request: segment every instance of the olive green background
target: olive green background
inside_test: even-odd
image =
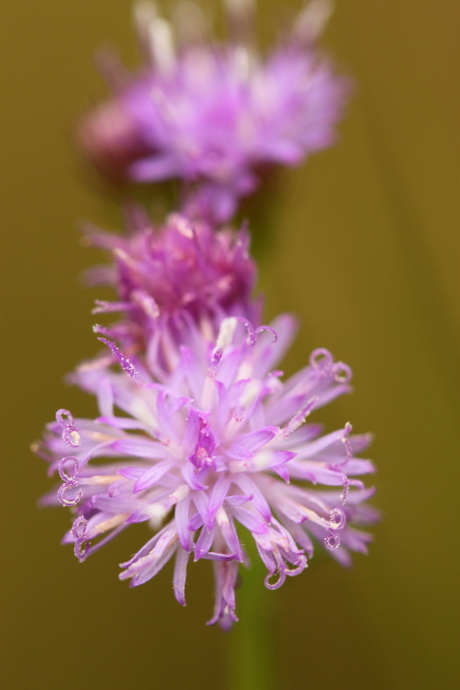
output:
[[[325,559],[269,596],[277,599],[280,688],[326,688],[330,690],[451,689],[459,676],[458,596],[459,398],[459,101],[458,0],[341,0],[324,40],[343,70],[355,77],[355,93],[337,147],[311,158],[304,168],[283,173],[277,201],[266,195],[272,235],[262,256],[260,285],[266,294],[267,319],[286,309],[301,316],[301,331],[285,368],[289,373],[304,363],[313,347],[325,346],[354,369],[355,392],[318,414],[330,431],[349,420],[358,432],[372,430],[376,436],[371,455],[378,465],[376,504],[385,512],[369,557],[357,556],[350,572]],[[97,292],[82,289],[77,276],[97,259],[94,252],[81,248],[76,224],[84,217],[116,230],[122,225],[115,201],[84,174],[73,145],[73,128],[82,111],[106,92],[91,62],[93,53],[104,41],[116,46],[130,64],[135,64],[134,40],[130,26],[130,0],[44,0],[16,4],[3,0],[0,8],[2,93],[1,162],[2,216],[2,515],[1,519],[2,681],[4,688],[107,688],[214,689],[227,687],[226,635],[203,624],[211,616],[213,586],[209,562],[191,567],[187,609],[179,607],[172,596],[170,567],[140,589],[131,590],[117,579],[118,565],[141,545],[145,527],[126,533],[81,566],[59,541],[70,521],[66,509],[37,510],[35,502],[51,485],[43,465],[28,448],[60,406],[79,416],[94,414],[94,402],[62,383],[62,375],[97,350],[89,311]],[[260,30],[263,42],[298,3],[259,0]],[[253,220],[260,246],[264,227]],[[204,6],[217,11],[219,0],[210,0]]]

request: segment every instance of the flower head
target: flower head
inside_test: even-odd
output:
[[[183,215],[171,214],[161,228],[155,228],[149,218],[140,208],[130,206],[127,219],[128,233],[124,236],[105,233],[90,227],[86,234],[91,244],[108,250],[113,264],[91,269],[88,275],[90,282],[108,284],[116,288],[117,302],[97,301],[94,313],[124,312],[124,319],[109,328],[96,327],[97,333],[115,339],[130,351],[146,350],[150,369],[155,373],[174,358],[174,353],[182,341],[185,324],[192,321],[211,342],[217,337],[221,320],[227,316],[236,316],[248,320],[257,327],[260,323],[261,301],[252,299],[256,275],[255,265],[249,254],[249,235],[244,227],[238,233],[229,228],[215,229],[205,220],[190,221]]]
[[[300,16],[287,40],[265,58],[255,51],[251,17],[251,2],[228,2],[233,38],[224,44],[208,45],[193,28],[198,10],[193,9],[185,39],[179,30],[179,45],[175,48],[173,31],[168,23],[143,4],[137,15],[141,47],[147,63],[137,76],[129,76],[110,69],[115,90],[112,100],[101,105],[84,120],[80,129],[80,139],[85,150],[95,163],[108,174],[139,181],[155,182],[175,178],[185,182],[187,187],[186,210],[223,222],[233,215],[239,199],[255,191],[261,171],[276,165],[296,166],[310,154],[332,144],[335,139],[335,126],[340,117],[348,87],[345,80],[336,76],[329,62],[319,56],[316,41],[319,28],[330,5],[324,0],[314,0]]]
[[[186,319],[189,337],[184,339],[175,367],[157,379],[140,360],[125,358],[115,346],[109,346],[124,370],[119,373],[95,362],[77,369],[74,380],[85,390],[97,396],[101,416],[94,420],[73,418],[68,411],[60,410],[37,450],[49,463],[51,473],[58,472],[63,484],[45,499],[44,503],[72,506],[74,521],[63,542],[73,543],[77,557],[83,560],[123,530],[136,523],[146,522],[154,534],[131,559],[123,563],[120,578],[136,586],[150,580],[171,558],[175,558],[174,590],[177,601],[185,606],[186,569],[190,560],[212,559],[216,578],[215,611],[210,623],[218,622],[226,629],[236,620],[235,585],[240,564],[249,565],[239,532],[244,527],[251,535],[267,571],[265,585],[272,590],[281,586],[287,577],[302,573],[313,553],[313,541],[323,545],[340,563],[349,564],[351,551],[365,552],[370,535],[355,527],[373,523],[376,512],[363,502],[373,493],[354,477],[374,471],[370,461],[354,457],[369,444],[369,436],[352,436],[350,425],[324,436],[317,423],[304,423],[311,412],[349,390],[350,370],[324,350],[314,351],[307,366],[284,383],[275,367],[292,338],[294,327],[292,318],[284,315],[268,327],[254,329],[245,319],[230,317],[223,320],[215,343],[203,338],[197,326]]]

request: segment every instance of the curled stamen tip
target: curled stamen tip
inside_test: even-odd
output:
[[[339,534],[335,532],[331,532],[324,540],[324,544],[327,549],[330,550],[334,550],[340,546],[340,538]]]
[[[79,433],[75,427],[69,427],[63,429],[62,438],[66,444],[73,448],[80,446],[80,440],[81,438]]]
[[[341,362],[337,362],[334,366],[333,370],[334,372],[334,378],[336,382],[341,383],[348,383],[352,378],[352,372],[349,366]]]
[[[74,549],[74,553],[77,558],[81,563],[86,558],[89,548],[89,543],[84,541],[84,539],[79,539],[75,542]]]
[[[339,508],[335,508],[330,511],[329,520],[329,527],[334,530],[342,529],[346,523],[346,517],[344,512]]]
[[[87,520],[83,516],[79,516],[74,522],[71,529],[72,534],[76,540],[76,541],[81,540],[84,536],[86,532],[87,524]]]
[[[58,467],[58,471],[59,475],[63,482],[67,483],[75,481],[76,475],[78,472],[79,464],[76,458],[72,457],[64,457],[60,462]],[[71,463],[73,464],[73,468],[71,469],[67,466]]]
[[[285,581],[286,577],[286,572],[282,568],[278,570],[267,574],[264,580],[265,587],[272,590],[277,589],[281,587]],[[270,582],[271,578],[277,578],[274,582]]]
[[[333,359],[331,353],[327,349],[323,348],[317,348],[311,353],[310,358],[310,363],[313,368],[318,369],[325,369],[329,367],[332,363]]]
[[[74,425],[74,419],[72,415],[68,410],[61,408],[56,413],[56,421],[61,427],[65,429]]]
[[[66,498],[65,494],[67,490],[77,487],[75,483],[65,483],[58,489],[57,496],[58,494],[58,499],[63,506],[67,507],[71,507],[75,506],[79,503],[81,499],[83,494],[81,488],[73,499]]]

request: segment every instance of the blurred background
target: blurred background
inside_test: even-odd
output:
[[[283,172],[279,197],[270,211],[273,233],[260,265],[260,288],[266,293],[267,319],[286,309],[301,316],[301,331],[285,367],[287,373],[303,365],[313,347],[325,346],[354,369],[355,392],[318,415],[331,431],[349,419],[357,432],[375,432],[371,456],[378,465],[376,503],[385,513],[368,557],[357,556],[350,572],[325,559],[269,596],[277,598],[280,688],[376,689],[454,689],[459,676],[458,581],[459,551],[457,529],[459,478],[459,193],[459,5],[457,0],[387,0],[383,3],[339,0],[323,43],[342,69],[355,79],[355,92],[336,147],[311,158],[302,169]],[[137,549],[144,535],[127,532],[82,565],[59,542],[70,521],[66,509],[38,510],[35,501],[52,486],[43,465],[28,448],[59,407],[69,408],[77,417],[94,414],[94,402],[61,381],[79,360],[97,353],[90,310],[97,293],[81,288],[78,276],[99,257],[79,244],[78,222],[86,217],[107,228],[121,229],[121,217],[116,202],[96,188],[80,166],[73,142],[73,129],[82,112],[107,93],[91,58],[100,45],[113,45],[129,65],[137,61],[131,22],[131,0],[42,0],[32,3],[1,3],[2,143],[1,181],[2,285],[2,562],[1,569],[2,683],[4,688],[177,688],[226,689],[226,634],[204,625],[213,607],[211,568],[202,562],[191,568],[186,610],[173,601],[170,567],[145,586],[132,590],[117,580],[118,564]],[[266,44],[300,4],[298,0],[259,0],[260,41]],[[202,1],[202,6],[222,19],[218,0]],[[253,226],[260,239],[265,228]]]

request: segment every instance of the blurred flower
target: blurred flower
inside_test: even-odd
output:
[[[341,115],[348,86],[347,80],[336,76],[329,62],[319,55],[316,40],[331,7],[327,0],[313,0],[299,16],[287,39],[264,58],[255,49],[252,2],[227,0],[232,38],[223,44],[208,44],[203,36],[204,19],[200,17],[198,8],[189,4],[182,5],[176,32],[147,2],[137,6],[136,18],[145,65],[138,75],[132,76],[106,62],[105,71],[109,72],[114,94],[111,100],[100,105],[83,120],[79,132],[80,141],[89,158],[108,176],[151,182],[176,178],[186,183],[185,209],[189,213],[204,215],[220,222],[229,219],[234,213],[239,199],[253,192],[263,171],[275,165],[297,166],[311,153],[331,145],[336,138],[335,127]]]
[[[372,462],[354,457],[369,444],[369,435],[352,436],[350,425],[322,437],[319,424],[305,423],[308,414],[349,390],[350,369],[337,361],[325,350],[314,351],[307,366],[283,383],[275,367],[292,339],[295,327],[292,317],[282,315],[270,327],[254,328],[242,318],[224,318],[215,344],[210,344],[194,322],[185,317],[189,336],[184,339],[176,366],[157,381],[139,359],[128,360],[114,344],[105,341],[124,371],[115,372],[97,360],[78,369],[73,380],[85,390],[97,396],[101,416],[96,419],[74,419],[68,411],[60,410],[36,452],[49,462],[50,473],[58,472],[63,484],[42,502],[71,506],[76,517],[63,542],[73,544],[81,561],[133,523],[146,522],[155,533],[129,561],[122,563],[121,579],[130,579],[133,587],[144,583],[156,575],[166,562],[175,557],[173,582],[176,599],[183,605],[188,560],[212,559],[216,582],[215,612],[210,622],[228,628],[235,619],[235,587],[239,564],[249,565],[242,543],[242,527],[250,533],[268,573],[264,584],[272,590],[281,586],[287,577],[302,573],[313,553],[313,540],[323,545],[341,564],[348,565],[351,551],[365,552],[371,536],[355,527],[374,523],[377,513],[364,502],[373,492],[353,477],[374,471]]]
[[[171,370],[178,355],[178,349],[185,336],[183,330],[189,331],[188,322],[193,322],[207,340],[216,341],[221,321],[227,316],[242,317],[256,326],[260,326],[261,300],[251,299],[256,277],[256,267],[249,255],[250,236],[245,227],[237,233],[230,228],[215,229],[205,220],[190,221],[183,215],[171,214],[161,228],[156,229],[146,214],[139,207],[129,207],[127,217],[127,234],[123,236],[103,232],[93,227],[87,227],[86,236],[90,244],[108,250],[113,261],[111,265],[95,267],[88,272],[87,277],[92,284],[107,284],[115,287],[118,299],[114,302],[98,301],[93,313],[124,312],[124,319],[109,328],[95,327],[98,333],[116,340],[131,351],[146,350],[149,369],[156,375],[164,368]]]

